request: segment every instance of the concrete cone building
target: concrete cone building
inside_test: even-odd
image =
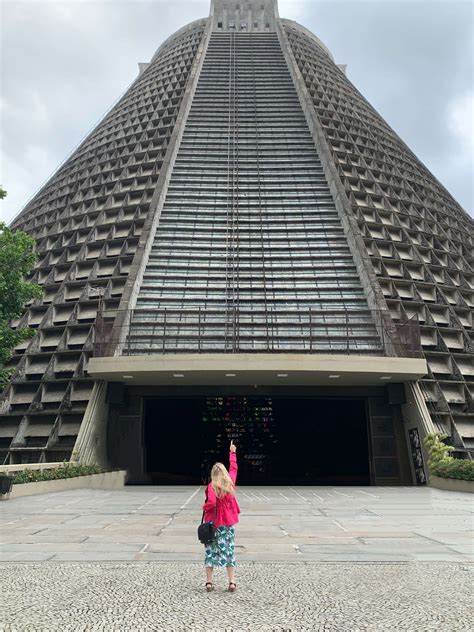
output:
[[[210,17],[191,23],[165,41],[122,98],[12,223],[36,238],[39,261],[30,278],[44,288],[43,298],[28,306],[18,324],[37,328],[37,335],[14,352],[15,377],[1,397],[0,458],[5,463],[49,462],[70,458],[128,469],[131,482],[197,482],[213,459],[224,458],[229,437],[240,444],[242,483],[423,484],[426,475],[420,442],[427,431],[443,430],[464,457],[474,448],[473,271],[473,221],[349,81],[324,44],[304,27],[279,17],[276,0],[212,0]]]

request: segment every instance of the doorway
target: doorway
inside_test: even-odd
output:
[[[277,397],[231,395],[227,396],[180,397],[163,397],[144,400],[144,435],[145,467],[149,481],[155,484],[198,484],[206,481],[213,463],[219,460],[228,466],[228,446],[232,438],[237,446],[239,467],[238,484],[243,485],[371,485],[368,421],[365,398]]]

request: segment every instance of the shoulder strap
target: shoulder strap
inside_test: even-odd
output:
[[[204,509],[202,515],[201,524],[205,523],[204,522],[205,511]],[[207,490],[207,486],[206,484],[205,498],[205,502],[207,502],[208,498]]]

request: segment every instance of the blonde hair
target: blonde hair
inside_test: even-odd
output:
[[[211,471],[211,479],[214,490],[217,497],[220,498],[224,496],[228,493],[232,493],[234,490],[234,485],[226,467],[220,462],[214,464]]]

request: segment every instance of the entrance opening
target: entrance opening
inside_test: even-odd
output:
[[[221,460],[227,467],[229,442],[232,438],[238,449],[239,467],[238,484],[246,485],[370,485],[370,463],[368,425],[365,399],[331,399],[304,397],[280,397],[211,396],[207,397],[153,398],[145,401],[144,435],[146,472],[152,484],[199,484],[206,481],[213,463]]]

